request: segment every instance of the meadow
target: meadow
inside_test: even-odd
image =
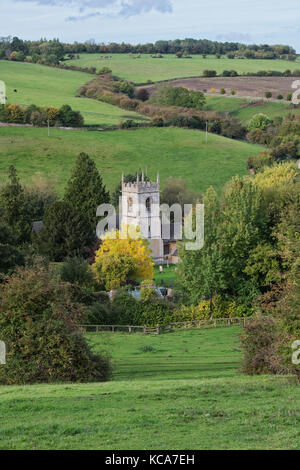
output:
[[[207,144],[204,132],[179,128],[145,128],[133,130],[99,131],[69,131],[52,129],[48,138],[47,129],[36,128],[0,127],[0,183],[6,181],[9,164],[15,165],[20,177],[25,181],[30,181],[31,177],[37,172],[55,179],[58,191],[62,194],[66,183],[69,178],[77,156],[81,152],[86,152],[95,162],[108,189],[113,190],[120,181],[122,170],[126,173],[134,173],[142,168],[147,171],[149,176],[154,179],[159,171],[163,188],[166,179],[171,176],[184,179],[192,190],[202,193],[211,185],[219,192],[225,183],[233,176],[247,174],[246,163],[249,156],[259,153],[263,147],[229,139],[213,134],[208,134]]]
[[[27,105],[34,104],[41,106],[51,106],[60,107],[65,104],[70,105],[75,111],[80,111],[84,118],[85,124],[90,125],[98,125],[102,127],[107,127],[113,125],[118,125],[122,120],[133,119],[139,121],[146,121],[149,119],[130,111],[124,110],[112,105],[91,99],[75,97],[77,90],[84,84],[93,79],[93,76],[82,72],[70,71],[34,64],[6,61],[0,60],[0,79],[6,83],[8,103]]]
[[[111,353],[114,369],[112,380],[106,383],[15,386],[0,386],[0,449],[104,449],[108,450],[157,449],[183,450],[196,449],[299,449],[299,387],[293,377],[273,376],[250,377],[241,375],[240,369],[239,329],[234,327],[208,330],[183,331],[156,336],[145,336],[137,334],[90,334],[89,341],[98,349],[107,348]]]
[[[299,113],[300,109],[291,109],[290,105],[286,103],[275,102],[271,101],[267,102],[250,100],[232,97],[206,96],[206,103],[203,108],[205,110],[213,110],[220,114],[229,115],[238,119],[243,125],[247,125],[253,116],[259,113],[266,114],[271,120],[278,116],[284,116],[290,113]]]
[[[147,54],[142,54],[140,58],[135,59],[136,55],[122,54],[104,54],[104,56],[111,56],[111,59],[99,59],[103,54],[80,54],[80,59],[67,60],[66,64],[84,67],[95,67],[98,69],[104,66],[109,67],[113,73],[121,78],[132,81],[137,84],[146,83],[149,79],[153,82],[178,78],[198,76],[202,76],[205,69],[214,70],[219,74],[226,70],[236,70],[239,74],[251,72],[257,72],[261,70],[271,70],[283,72],[288,69],[294,70],[300,67],[299,63],[282,60],[239,59],[229,59],[225,56],[219,59],[214,56],[208,56],[204,59],[201,55],[195,55],[190,59],[179,59],[174,55],[169,55],[165,54],[162,59],[154,58]]]

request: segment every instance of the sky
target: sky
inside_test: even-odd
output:
[[[94,40],[98,43],[119,42],[141,43],[152,42],[162,39],[192,38],[199,39],[203,38],[221,41],[233,41],[249,43],[290,44],[300,53],[300,0],[215,0],[211,2],[200,0],[0,0],[0,36],[17,36],[23,39],[57,38],[67,42]]]

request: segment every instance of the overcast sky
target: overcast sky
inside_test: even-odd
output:
[[[172,39],[190,37],[226,41],[236,41],[249,43],[291,44],[300,54],[300,0],[216,0],[212,2],[201,0],[0,0],[1,9],[0,13],[1,25],[0,36],[18,36],[24,39],[57,38],[63,41],[73,42],[93,39],[97,42],[123,41],[135,43],[142,42],[153,42],[160,39]]]

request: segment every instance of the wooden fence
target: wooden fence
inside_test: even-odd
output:
[[[149,334],[158,334],[171,331],[178,329],[192,329],[205,328],[228,327],[238,325],[245,325],[252,317],[236,317],[234,318],[218,318],[206,320],[198,320],[183,322],[178,322],[161,325],[151,326],[116,325],[82,325],[82,328],[85,333],[91,332],[95,333],[106,332],[121,332]]]

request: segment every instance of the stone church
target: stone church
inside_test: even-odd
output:
[[[162,226],[160,210],[160,185],[159,174],[156,182],[145,181],[144,176],[143,172],[140,180],[138,174],[136,181],[132,183],[124,183],[124,175],[122,175],[121,220],[121,225],[125,224],[128,225],[139,226],[143,235],[149,242],[152,250],[152,254],[155,264],[164,264],[168,263],[175,264],[178,262],[177,246],[174,236],[174,229],[173,224],[170,224],[170,236],[166,241],[162,237]]]

